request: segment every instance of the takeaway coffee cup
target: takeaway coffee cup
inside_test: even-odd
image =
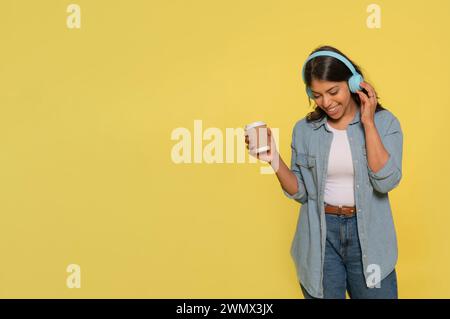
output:
[[[246,125],[245,128],[245,135],[249,137],[249,149],[254,149],[257,154],[266,152],[271,149],[268,143],[269,139],[267,127],[266,123],[261,121],[257,121]]]

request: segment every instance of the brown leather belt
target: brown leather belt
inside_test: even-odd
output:
[[[351,216],[355,214],[356,212],[356,206],[335,206],[325,203],[324,209],[325,207],[325,213],[329,214],[340,215]]]

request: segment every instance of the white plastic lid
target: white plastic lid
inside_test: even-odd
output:
[[[266,125],[266,123],[262,121],[258,121],[248,124],[245,126],[245,130],[248,130],[255,127]]]

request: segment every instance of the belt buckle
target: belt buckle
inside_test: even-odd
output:
[[[350,217],[354,215],[354,213],[352,209],[350,209],[350,212],[346,213],[345,214],[342,210],[342,205],[339,205],[338,208],[338,212],[339,216],[343,216]]]

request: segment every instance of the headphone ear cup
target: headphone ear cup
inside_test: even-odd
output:
[[[348,81],[349,88],[352,93],[356,93],[358,90],[362,90],[361,86],[360,88],[360,83],[364,81],[363,77],[359,74],[356,74],[352,76]]]
[[[312,92],[310,88],[311,87],[306,87],[306,92],[308,96],[312,99],[314,99],[313,93]]]

